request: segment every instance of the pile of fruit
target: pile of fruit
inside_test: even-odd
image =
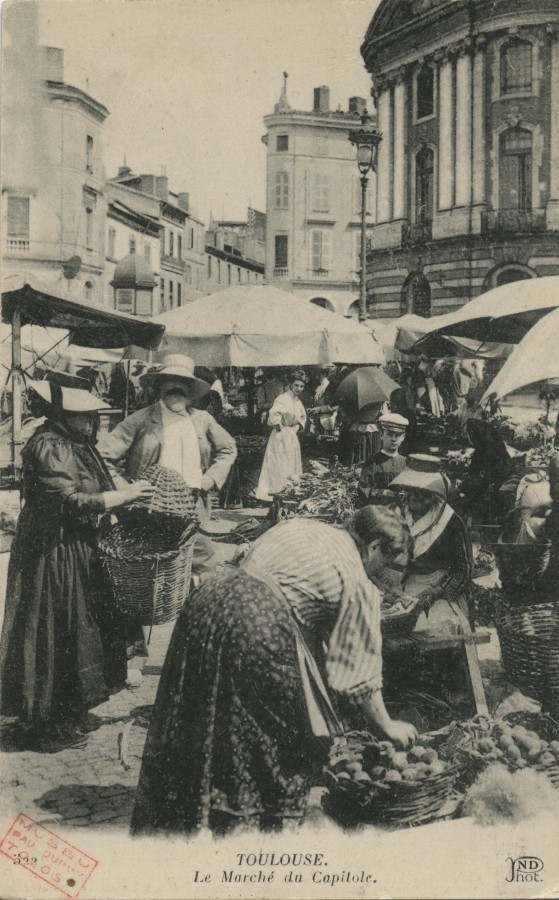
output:
[[[357,484],[358,478],[354,469],[337,465],[329,469],[323,467],[312,472],[305,473],[293,482],[289,486],[281,495],[282,499],[290,501],[297,501],[297,506],[293,514],[309,517],[320,517],[341,524],[356,511]]]
[[[371,736],[364,736],[364,740],[337,738],[330,749],[328,764],[324,770],[329,785],[339,788],[373,793],[397,782],[416,782],[444,772],[449,768],[449,764],[440,758],[436,750],[418,743],[408,751],[398,751],[390,741],[377,741]]]

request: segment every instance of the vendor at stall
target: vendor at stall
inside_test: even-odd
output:
[[[406,467],[406,459],[398,453],[399,449],[405,438],[406,430],[409,423],[407,419],[395,413],[387,413],[379,418],[377,422],[380,429],[381,439],[381,447],[380,451],[367,459],[361,473],[358,486],[358,495],[361,505],[370,504],[389,504],[394,502],[394,495],[387,490],[390,483]]]
[[[513,472],[514,465],[503,439],[492,424],[483,420],[472,418],[467,422],[466,430],[474,451],[470,461],[468,472],[460,486],[460,494],[465,497],[470,512],[477,520],[492,522],[504,515],[503,498],[499,493],[501,487]]]
[[[342,529],[298,517],[271,529],[255,543],[241,568],[209,578],[182,609],[165,662],[144,754],[132,824],[133,833],[191,832],[204,827],[221,834],[238,826],[276,829],[302,819],[313,777],[318,777],[329,737],[342,732],[331,700],[337,695],[350,699],[369,723],[395,744],[406,747],[418,736],[413,724],[391,719],[382,698],[382,667],[379,592],[369,579],[391,561],[409,555],[410,533],[395,513],[369,506],[357,512]]]
[[[23,448],[23,494],[25,503],[19,519],[9,562],[4,625],[0,647],[0,714],[17,717],[26,728],[25,739],[31,749],[61,750],[76,738],[75,728],[88,710],[109,699],[109,690],[123,688],[127,670],[124,624],[114,607],[113,597],[96,548],[99,515],[140,498],[150,499],[154,488],[147,482],[122,483],[117,491],[107,468],[95,448],[95,424],[97,411],[108,408],[107,404],[86,391],[42,380],[32,385],[46,412],[46,419]]]
[[[268,414],[267,423],[272,429],[267,445],[257,488],[255,494],[256,498],[261,501],[271,502],[274,494],[278,493],[288,485],[290,479],[296,478],[302,474],[302,461],[298,433],[305,428],[307,418],[305,408],[299,398],[304,391],[307,379],[304,371],[298,370],[292,374],[289,389],[275,398]]]
[[[408,459],[406,468],[391,482],[390,488],[400,495],[400,506],[404,520],[408,525],[414,541],[413,557],[403,573],[386,570],[383,576],[388,587],[394,587],[408,596],[420,599],[423,610],[416,626],[416,631],[446,632],[455,633],[459,631],[464,613],[467,609],[473,565],[470,537],[463,522],[448,503],[448,481],[440,471],[441,461],[436,457],[424,455],[412,455]]]

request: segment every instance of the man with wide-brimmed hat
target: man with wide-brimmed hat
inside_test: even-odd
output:
[[[130,415],[111,432],[103,436],[99,443],[99,449],[104,458],[116,464],[122,463],[125,476],[136,478],[151,465],[157,464],[177,471],[191,488],[200,492],[197,511],[202,522],[207,519],[211,510],[209,491],[223,486],[237,454],[235,441],[208,412],[193,408],[192,404],[210,391],[210,385],[194,375],[194,361],[185,355],[170,354],[163,358],[161,369],[144,374],[140,380],[142,386],[156,386],[160,398],[155,403]],[[209,561],[213,553],[211,542],[199,536],[194,554],[193,571],[198,572],[212,568]]]
[[[358,488],[360,502],[364,505],[371,504],[384,505],[393,503],[394,499],[393,495],[388,489],[389,484],[406,467],[406,459],[398,451],[405,437],[407,427],[409,423],[408,419],[396,413],[388,413],[378,418],[377,423],[381,431],[381,450],[367,459],[361,473]]]

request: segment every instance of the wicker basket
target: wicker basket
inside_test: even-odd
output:
[[[132,528],[119,524],[100,536],[99,547],[104,557],[114,592],[116,606],[130,622],[147,626],[163,624],[176,618],[189,594],[193,551],[197,528],[193,523],[181,533],[171,527],[167,528],[139,525]]]
[[[508,598],[501,597],[496,606],[495,622],[501,649],[503,665],[508,681],[530,696],[540,701],[545,699],[546,685],[553,674],[550,670],[553,650],[552,634],[557,620],[556,604],[548,602],[524,606],[509,602]],[[555,675],[559,681],[559,673]]]
[[[154,487],[154,492],[150,500],[137,499],[125,509],[125,515],[132,511],[137,517],[138,512],[143,511],[167,519],[173,519],[185,523],[194,521],[196,517],[196,505],[198,497],[198,492],[188,487],[184,480],[178,473],[171,469],[153,464],[141,474],[141,478],[150,482]]]
[[[552,547],[551,542],[523,544],[507,543],[499,541],[493,548],[497,561],[501,584],[511,603],[519,605],[527,605],[537,602],[541,594],[541,581],[549,565]]]
[[[463,733],[461,745],[449,746],[444,750],[456,760],[460,768],[460,772],[457,786],[462,790],[466,790],[477,778],[484,771],[491,765],[497,764],[501,765],[506,764],[510,772],[520,771],[521,767],[509,760],[490,761],[470,747]],[[514,712],[505,716],[503,720],[512,726],[521,724],[529,730],[534,731],[544,740],[550,742],[559,739],[559,723],[546,714],[523,712]],[[536,763],[531,768],[546,775],[551,781],[555,787],[559,789],[559,762],[550,766],[545,766]],[[489,719],[480,724],[480,736],[486,736],[496,740],[494,732],[497,723]]]
[[[356,825],[360,823],[370,823],[397,826],[417,825],[433,820],[446,802],[451,796],[458,769],[455,765],[448,765],[445,771],[414,781],[390,783],[376,782],[362,786],[350,781],[340,781],[332,771],[325,770],[328,791],[321,802],[326,813],[344,825]],[[372,745],[378,742],[371,738]]]

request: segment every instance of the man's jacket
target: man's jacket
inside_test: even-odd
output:
[[[136,412],[117,425],[113,431],[103,434],[99,439],[97,449],[106,460],[116,464],[124,462],[123,471],[128,477],[136,479],[151,465],[158,463],[161,453],[163,428],[160,404],[156,402],[150,406]],[[237,449],[234,439],[216,421],[210,414],[203,410],[190,409],[189,413],[198,437],[202,474],[211,478],[218,490],[222,487],[237,455]]]

